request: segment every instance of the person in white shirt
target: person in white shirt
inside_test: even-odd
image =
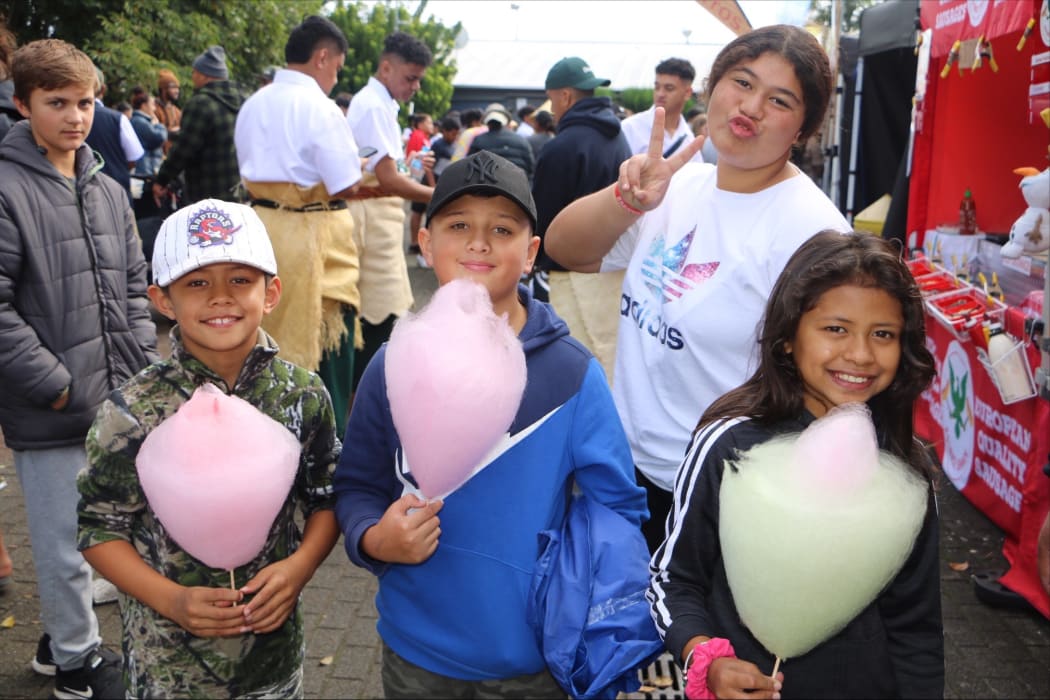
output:
[[[130,180],[130,172],[135,163],[144,155],[145,151],[128,117],[121,113],[104,105],[103,98],[107,89],[103,72],[96,67],[97,84],[95,98],[95,118],[86,139],[87,144],[102,156],[102,171],[117,181],[125,189],[131,202]]]
[[[652,527],[642,527],[652,551],[663,542],[675,475],[700,416],[715,398],[743,383],[754,370],[758,325],[773,285],[791,255],[805,241],[823,229],[850,231],[848,223],[826,196],[790,160],[791,150],[820,128],[832,91],[832,77],[826,53],[813,36],[798,27],[778,25],[757,29],[732,40],[715,59],[707,83],[708,129],[720,155],[716,166],[689,162],[703,144],[703,136],[693,139],[668,158],[664,158],[663,107],[657,107],[647,152],[630,157],[622,166],[617,182],[564,208],[547,229],[548,254],[567,268],[587,273],[625,268],[613,385],[614,397],[632,449],[639,483],[647,489]]]
[[[409,102],[417,91],[432,59],[432,52],[422,41],[404,32],[395,32],[386,37],[376,72],[351,101],[346,118],[359,145],[372,152],[365,164],[361,189],[350,204],[361,263],[360,277],[362,346],[355,357],[354,388],[374,352],[388,339],[395,320],[407,313],[413,303],[404,250],[405,201],[428,203],[434,188],[411,179],[407,163],[416,154],[405,154],[398,120],[399,102]],[[432,168],[434,160],[430,153],[420,159],[425,168]]]
[[[516,111],[519,118],[519,123],[515,131],[519,135],[526,139],[535,133],[534,122],[534,116],[535,108],[526,104],[521,107]]]
[[[360,305],[358,252],[346,199],[354,194],[362,177],[358,146],[340,108],[328,96],[345,61],[348,44],[341,30],[326,18],[311,15],[292,31],[285,47],[287,67],[276,71],[273,82],[254,93],[243,105],[236,120],[235,139],[240,174],[255,209],[270,235],[283,280],[282,303],[262,324],[280,345],[280,357],[319,373],[332,396],[338,426],[346,425],[353,372],[356,317]]]
[[[646,153],[657,107],[662,107],[664,111],[663,123],[664,133],[664,157],[669,157],[692,140],[692,129],[683,115],[684,105],[694,95],[693,86],[695,70],[689,61],[679,58],[669,58],[656,65],[653,95],[653,105],[650,109],[631,116],[624,120],[621,125],[632,154]],[[700,152],[693,155],[694,162],[704,162]]]

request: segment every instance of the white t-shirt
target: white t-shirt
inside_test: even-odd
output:
[[[310,187],[323,182],[329,194],[335,194],[353,185],[362,178],[357,143],[338,106],[326,96],[312,77],[298,71],[279,69],[272,83],[260,89],[245,101],[237,116],[234,134],[240,173],[243,179],[256,182],[291,182],[303,187]]]
[[[365,87],[355,94],[346,115],[346,120],[351,128],[358,143],[363,147],[373,147],[377,152],[369,158],[365,168],[369,171],[374,171],[375,165],[388,155],[394,159],[400,170],[404,160],[404,151],[400,127],[397,120],[400,107],[384,85],[374,77],[370,77]]]
[[[646,152],[648,148],[655,114],[655,106],[645,111],[631,116],[621,122],[621,127],[629,146],[632,155]],[[680,138],[683,138],[676,151],[686,146],[694,137],[692,131],[684,117],[680,115],[677,127],[673,134],[665,130],[663,147],[665,151]],[[704,162],[701,153],[697,152],[690,161],[700,163]]]
[[[791,255],[806,240],[823,229],[850,230],[849,224],[807,176],[801,174],[754,194],[740,194],[717,189],[714,165],[688,163],[674,176],[661,206],[639,218],[603,259],[602,271],[627,268],[622,290],[613,393],[638,469],[669,491],[698,418],[716,398],[743,383],[756,369],[758,327],[773,285]]]

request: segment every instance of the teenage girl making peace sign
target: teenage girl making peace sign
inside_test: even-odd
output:
[[[736,38],[718,54],[705,84],[709,134],[719,154],[717,165],[687,163],[704,142],[701,136],[666,160],[662,156],[662,129],[654,130],[648,151],[623,162],[617,183],[573,203],[557,216],[547,231],[545,243],[549,255],[572,271],[591,272],[626,269],[621,299],[613,394],[630,443],[640,484],[646,487],[651,518],[645,533],[652,552],[663,541],[674,477],[698,417],[717,397],[741,384],[753,372],[757,326],[773,285],[789,257],[805,241],[822,229],[849,230],[847,222],[822,192],[789,161],[792,149],[819,130],[833,87],[827,56],[814,37],[798,27],[780,25],[761,28]],[[660,113],[653,124],[663,124]]]

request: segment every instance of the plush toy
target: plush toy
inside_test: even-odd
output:
[[[1040,172],[1032,168],[1018,168],[1013,173],[1024,176],[1020,184],[1023,197],[1029,206],[1025,211],[1012,225],[1009,236],[1009,241],[1001,248],[1001,256],[1011,258],[1017,258],[1023,253],[1034,254],[1050,249],[1050,168]]]
[[[1001,256],[1011,258],[1017,258],[1023,253],[1034,254],[1050,250],[1050,167],[1040,172],[1034,168],[1018,168],[1013,173],[1024,176],[1020,184],[1022,195],[1029,206],[1010,228],[1009,241],[1001,248]],[[1050,108],[1040,111],[1040,116],[1048,128],[1050,128]],[[1048,146],[1048,158],[1050,158],[1050,146]]]

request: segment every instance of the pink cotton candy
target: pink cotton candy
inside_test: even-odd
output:
[[[136,460],[139,478],[150,507],[175,541],[192,556],[215,569],[233,569],[249,562],[261,552],[271,527],[291,489],[299,464],[301,446],[289,430],[242,399],[227,395],[212,384],[205,384],[174,414],[152,431],[143,442]]]
[[[495,316],[486,288],[470,280],[454,280],[440,287],[426,307],[417,315],[409,315],[396,324],[386,350],[385,375],[391,412],[410,471],[423,495],[429,499],[443,497],[462,485],[510,427],[517,412],[526,384],[526,365],[521,344],[503,316]]]
[[[794,467],[796,474],[817,497],[824,496],[836,499],[858,492],[871,479],[879,463],[879,448],[869,409],[862,403],[849,403],[834,407],[800,434],[795,446]]]

